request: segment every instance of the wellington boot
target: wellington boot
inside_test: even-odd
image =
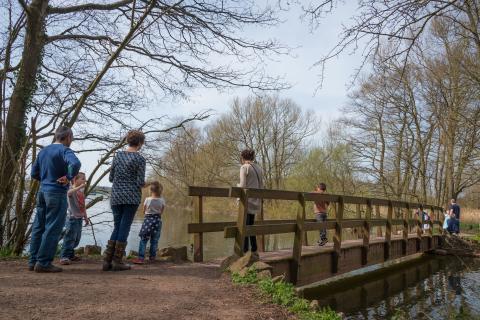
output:
[[[130,266],[125,264],[122,260],[125,253],[125,249],[127,244],[127,242],[119,242],[117,241],[115,245],[115,251],[113,256],[112,265],[112,270],[115,271],[119,271],[130,270],[131,268]]]
[[[107,246],[106,250],[104,252],[104,257],[102,269],[104,271],[108,271],[112,269],[112,262],[113,256],[115,249],[116,242],[112,240],[109,240]]]

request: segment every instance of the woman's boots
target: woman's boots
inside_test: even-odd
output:
[[[129,270],[132,268],[128,265],[124,264],[122,260],[125,253],[125,249],[127,244],[127,242],[118,242],[118,240],[115,244],[115,249],[114,254],[112,260],[112,271],[120,271]]]
[[[112,261],[115,250],[116,241],[110,240],[109,239],[106,250],[104,252],[104,257],[102,270],[104,271],[108,271],[112,269]]]

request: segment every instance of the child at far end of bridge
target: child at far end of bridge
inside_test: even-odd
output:
[[[139,235],[141,239],[140,240],[138,258],[131,261],[136,264],[143,264],[144,262],[147,243],[150,239],[149,259],[151,262],[155,261],[158,245],[161,233],[162,223],[161,217],[164,211],[165,205],[165,199],[162,197],[163,187],[158,181],[150,182],[150,197],[147,197],[144,202],[144,220]]]
[[[65,225],[65,233],[61,253],[60,265],[68,265],[73,261],[77,261],[81,259],[74,254],[74,250],[80,242],[82,230],[82,220],[84,220],[86,225],[90,224],[86,212],[84,191],[86,180],[86,174],[80,171],[73,179],[71,188],[67,191],[68,213],[67,219]]]
[[[317,222],[323,222],[327,220],[327,209],[328,211],[329,202],[327,201],[315,201],[314,204],[314,209],[315,217]],[[325,228],[324,228],[320,230],[320,239],[318,243],[319,246],[323,246],[328,242],[327,237],[327,233]],[[325,183],[322,182],[315,186],[315,188],[314,192],[317,193],[325,193],[327,189],[327,187]]]

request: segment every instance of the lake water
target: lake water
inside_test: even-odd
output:
[[[347,286],[346,288],[330,290],[323,288],[324,293],[326,289],[328,294],[315,295],[315,292],[310,292],[306,298],[318,299],[322,306],[329,306],[335,310],[344,312],[347,319],[474,319],[480,319],[480,260],[476,259],[448,256],[446,257],[430,257],[424,258],[414,264],[410,264],[401,269],[358,285]]]

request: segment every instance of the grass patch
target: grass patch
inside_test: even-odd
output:
[[[320,310],[312,310],[310,307],[310,302],[307,300],[297,296],[293,285],[282,280],[283,281],[274,282],[271,278],[259,279],[255,270],[250,267],[244,277],[236,273],[232,273],[232,280],[234,284],[246,285],[248,284],[255,285],[260,289],[261,293],[269,298],[274,303],[286,307],[291,312],[299,316],[300,320],[341,320],[341,317],[334,311],[329,308],[324,308]]]
[[[16,256],[13,251],[13,248],[9,247],[0,247],[0,257],[3,258],[12,257]]]

